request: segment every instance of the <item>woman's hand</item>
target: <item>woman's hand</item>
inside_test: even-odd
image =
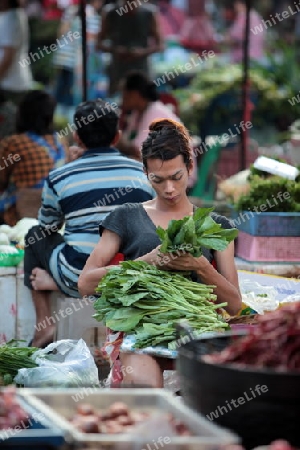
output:
[[[164,270],[184,271],[199,270],[202,265],[209,264],[206,258],[202,257],[198,258],[193,257],[190,253],[180,251],[172,253],[161,253],[161,244],[149,253],[138,259],[154,265],[159,269]]]
[[[162,259],[164,260],[166,268],[169,270],[178,271],[199,271],[203,267],[210,264],[208,260],[204,256],[196,257],[192,256],[190,253],[181,251],[179,254],[175,253],[164,255]]]

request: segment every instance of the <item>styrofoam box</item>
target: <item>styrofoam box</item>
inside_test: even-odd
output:
[[[54,391],[49,389],[23,389],[21,395],[33,406],[44,414],[48,418],[61,427],[79,447],[90,448],[97,448],[119,450],[141,450],[148,445],[152,448],[155,430],[147,435],[144,429],[143,435],[129,434],[98,434],[94,433],[86,434],[77,430],[68,420],[75,415],[77,406],[83,403],[87,403],[99,410],[105,410],[115,402],[123,402],[132,410],[147,411],[164,415],[158,417],[163,418],[165,413],[170,413],[177,419],[184,422],[192,432],[194,436],[171,436],[171,449],[182,450],[215,450],[225,445],[235,444],[240,440],[235,434],[212,423],[196,412],[189,408],[170,393],[162,389],[109,389],[87,388]],[[163,435],[157,430],[158,436]]]
[[[0,282],[1,304],[0,327],[0,344],[8,341],[15,338],[16,332],[16,319],[17,315],[16,292],[16,276],[15,278],[16,271],[16,267],[0,267]]]

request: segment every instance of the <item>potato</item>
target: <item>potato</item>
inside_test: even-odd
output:
[[[129,413],[129,409],[126,404],[125,404],[121,402],[115,402],[110,406],[108,411],[111,415],[111,417],[117,417],[123,415],[128,415]]]
[[[104,432],[108,434],[119,434],[125,431],[123,426],[117,423],[116,421],[112,420],[111,421],[107,421],[105,424],[105,430]]]
[[[126,426],[133,425],[135,423],[133,419],[130,414],[128,415],[122,415],[116,418],[116,423],[117,423],[122,426]]]
[[[77,413],[84,416],[90,415],[94,415],[95,413],[95,409],[89,404],[83,404],[85,403],[78,405],[77,409]]]
[[[76,424],[77,428],[81,431],[85,433],[99,433],[98,418],[97,416],[90,415],[88,416],[81,416],[80,419],[77,419]]]

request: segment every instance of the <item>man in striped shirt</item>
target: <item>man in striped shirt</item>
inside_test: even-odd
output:
[[[24,278],[25,286],[32,290],[32,297],[36,312],[36,325],[32,345],[41,348],[53,340],[55,328],[54,324],[44,319],[51,317],[50,300],[51,291],[58,290],[71,297],[79,297],[77,281],[86,261],[99,239],[99,225],[109,212],[119,205],[129,202],[143,202],[153,198],[155,194],[148,182],[141,163],[123,156],[114,147],[119,138],[118,123],[118,116],[112,105],[101,100],[84,102],[78,106],[74,115],[75,139],[84,152],[79,158],[51,172],[44,185],[42,197],[42,205],[39,212],[39,224],[28,231],[25,241]],[[63,236],[57,231],[64,225],[65,226]]]

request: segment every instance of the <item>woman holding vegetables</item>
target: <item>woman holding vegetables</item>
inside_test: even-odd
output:
[[[160,119],[151,123],[149,135],[142,145],[142,158],[145,172],[157,195],[155,199],[139,204],[126,204],[117,208],[106,217],[100,227],[101,239],[90,256],[79,278],[78,286],[81,295],[94,295],[100,280],[107,274],[110,262],[117,253],[123,253],[125,260],[140,260],[154,265],[161,269],[176,271],[194,271],[202,283],[216,286],[214,292],[217,296],[217,303],[227,302],[226,311],[232,315],[236,314],[241,306],[241,297],[238,284],[238,278],[234,260],[234,242],[230,243],[224,251],[214,251],[203,248],[203,256],[195,257],[188,253],[182,252],[176,257],[162,254],[160,250],[160,240],[156,232],[156,227],[167,228],[169,223],[172,219],[182,219],[187,216],[192,216],[195,208],[188,198],[186,192],[189,175],[193,167],[189,134],[183,125],[172,120]],[[121,364],[132,369],[124,374],[124,383],[141,383],[158,387],[163,385],[162,370],[154,358],[148,355],[120,353]],[[229,222],[225,217],[212,213],[212,218],[224,228],[232,228]],[[210,264],[214,259],[216,269]]]

